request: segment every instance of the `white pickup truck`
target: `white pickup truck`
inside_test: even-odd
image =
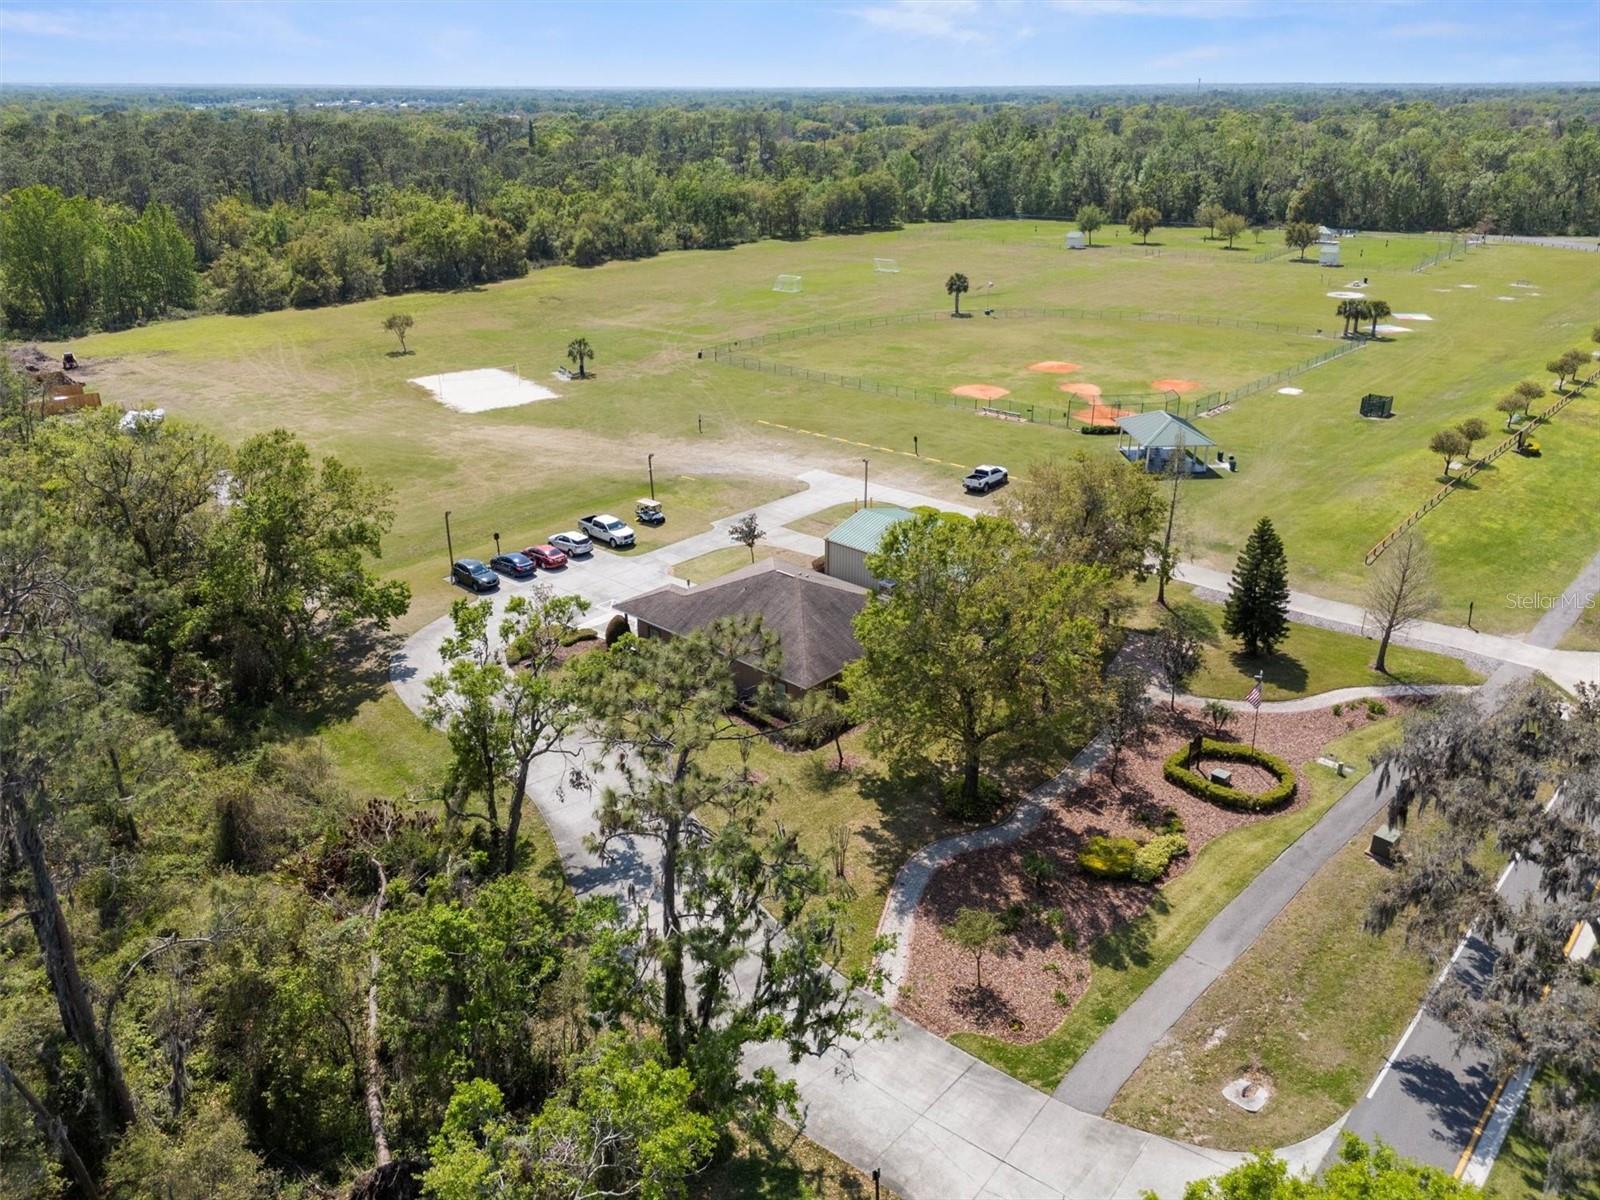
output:
[[[973,494],[986,493],[1008,481],[1008,473],[1005,467],[993,465],[979,465],[963,479],[963,488],[965,492]]]
[[[635,533],[632,527],[610,514],[596,514],[579,518],[580,529],[594,541],[602,543],[614,549],[632,547],[635,543]]]

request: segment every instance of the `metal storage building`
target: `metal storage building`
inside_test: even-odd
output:
[[[895,506],[880,506],[861,509],[835,527],[825,538],[825,568],[827,576],[875,590],[880,582],[866,569],[865,558],[877,551],[884,534],[891,525],[916,516],[911,511]]]

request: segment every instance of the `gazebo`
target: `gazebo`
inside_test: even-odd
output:
[[[1175,455],[1181,455],[1187,460],[1189,474],[1206,475],[1210,469],[1202,457],[1197,457],[1192,451],[1214,447],[1216,443],[1187,420],[1164,410],[1156,410],[1118,418],[1116,423],[1120,430],[1118,450],[1128,461],[1142,463],[1147,471],[1164,472]]]

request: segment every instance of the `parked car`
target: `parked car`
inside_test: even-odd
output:
[[[986,493],[1008,481],[1008,473],[1005,467],[993,465],[979,465],[963,479],[963,488],[965,492],[973,494]]]
[[[631,527],[613,515],[603,513],[582,517],[579,521],[580,529],[593,540],[601,542],[613,548],[621,548],[632,547],[635,543],[635,532]]]
[[[568,531],[551,535],[549,542],[552,546],[566,554],[569,558],[587,556],[592,552],[592,543],[589,537],[579,531]]]
[[[635,516],[642,523],[650,525],[658,525],[664,523],[666,518],[661,503],[653,499],[642,498],[636,501]]]
[[[547,570],[562,568],[567,565],[567,555],[553,545],[549,544],[541,544],[525,549],[522,553],[539,567]]]
[[[535,574],[536,569],[534,560],[525,553],[515,551],[498,554],[492,558],[489,565],[496,572],[518,578],[528,578]]]
[[[494,571],[477,559],[463,559],[453,562],[451,572],[452,582],[475,592],[495,591],[499,585],[499,578]]]

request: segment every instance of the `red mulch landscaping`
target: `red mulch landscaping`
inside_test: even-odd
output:
[[[1154,885],[1094,879],[1076,868],[1076,851],[1085,838],[1098,834],[1131,836],[1141,841],[1159,831],[1165,810],[1174,809],[1182,820],[1191,855],[1174,860],[1166,879],[1183,872],[1204,844],[1227,831],[1295,809],[1306,803],[1303,787],[1289,804],[1265,813],[1247,813],[1215,806],[1168,783],[1162,776],[1162,761],[1206,728],[1195,712],[1158,709],[1147,745],[1124,751],[1114,781],[1107,761],[1030,834],[1011,845],[964,854],[933,876],[920,902],[897,1007],[916,1022],[940,1034],[971,1030],[1023,1044],[1050,1034],[1089,985],[1089,950],[1097,937],[1146,910],[1156,893]],[[1257,746],[1288,761],[1299,773],[1330,741],[1370,720],[1364,708],[1350,705],[1338,716],[1329,708],[1305,713],[1261,715]],[[1016,904],[1060,911],[1072,936],[1072,950],[1043,919],[1030,915],[982,962],[982,991],[975,986],[973,956],[948,942],[941,931],[963,906],[1002,912]],[[1228,763],[1237,787],[1262,791],[1274,781],[1270,774],[1248,764]],[[1030,883],[1021,868],[1029,853],[1045,855],[1055,863],[1056,877],[1040,886]],[[1251,716],[1240,713],[1223,737],[1249,741]],[[1389,701],[1392,711],[1405,703]]]

